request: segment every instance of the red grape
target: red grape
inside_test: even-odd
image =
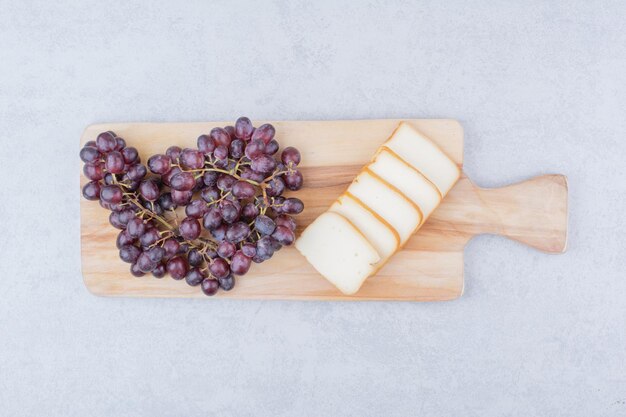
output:
[[[230,191],[235,183],[237,182],[236,178],[230,175],[226,174],[220,174],[218,178],[216,183],[219,190],[224,191]]]
[[[96,147],[92,146],[86,146],[81,149],[80,153],[80,157],[83,162],[93,162],[97,160],[101,157],[101,154]]]
[[[217,280],[210,278],[205,278],[201,283],[201,289],[204,294],[208,296],[212,296],[216,294],[219,288],[219,284]]]
[[[164,175],[169,171],[171,166],[171,162],[170,158],[166,155],[162,155],[154,155],[148,159],[148,167],[150,170],[152,172],[159,175]]]
[[[249,118],[245,117],[240,117],[235,124],[235,135],[237,138],[246,140],[250,138],[253,130],[253,126]]]
[[[115,185],[107,185],[102,187],[100,193],[100,198],[104,201],[108,203],[116,204],[122,201],[123,195],[122,191],[119,186]]]
[[[292,191],[296,191],[302,188],[303,184],[303,175],[298,171],[297,170],[284,174],[284,181],[287,188]]]
[[[281,214],[274,219],[275,223],[279,226],[283,226],[288,228],[295,232],[296,228],[296,223],[294,219],[290,216],[286,214]]]
[[[133,218],[135,219],[130,220],[127,225],[127,229],[126,229],[130,237],[135,238],[139,238],[145,232],[146,228],[146,226],[142,220],[138,218]]]
[[[211,154],[214,150],[216,146],[216,142],[215,141],[211,136],[207,135],[202,135],[198,137],[197,142],[197,146],[198,150],[206,155],[207,155]]]
[[[234,243],[223,241],[218,245],[217,250],[217,254],[222,258],[227,259],[231,257],[235,254],[236,250],[236,247]]]
[[[140,249],[135,246],[131,245],[125,245],[120,248],[119,253],[120,258],[125,262],[132,264],[136,262],[141,253]]]
[[[242,199],[246,199],[254,197],[256,194],[256,187],[249,183],[245,181],[237,181],[232,187],[232,194],[236,197]]]
[[[160,238],[161,237],[159,231],[155,228],[148,228],[139,238],[139,240],[142,247],[147,248],[156,243]]]
[[[211,234],[215,241],[220,242],[224,240],[226,235],[227,230],[227,226],[225,224],[221,224],[221,225],[211,230],[210,229]]]
[[[192,200],[190,204],[185,207],[185,212],[187,216],[192,217],[198,219],[202,218],[209,209],[205,201],[197,199],[198,200]]]
[[[263,141],[259,139],[255,139],[250,142],[246,147],[244,152],[246,157],[252,160],[259,157],[264,154],[266,145]]]
[[[254,225],[255,230],[259,232],[262,236],[271,235],[274,231],[276,227],[275,222],[268,216],[264,215],[260,215],[256,217]]]
[[[266,188],[266,192],[268,196],[272,197],[276,197],[281,195],[284,191],[285,187],[285,184],[281,177],[275,177],[268,183],[268,187]]]
[[[179,280],[183,279],[187,275],[189,267],[187,262],[183,256],[175,256],[166,263],[166,267],[167,271],[171,276],[174,280]]]
[[[191,286],[195,286],[200,285],[202,281],[206,278],[207,278],[207,274],[199,269],[197,268],[191,268],[185,277],[187,284]]]
[[[200,251],[194,248],[189,251],[187,255],[190,266],[196,267],[201,265],[204,261],[204,258]]]
[[[100,196],[100,189],[101,191],[100,183],[96,181],[92,181],[84,185],[82,190],[82,194],[84,198],[91,201],[98,200]]]
[[[287,166],[296,166],[300,163],[301,159],[300,152],[296,148],[292,147],[287,147],[282,151],[281,156],[281,161]]]
[[[156,201],[159,197],[160,192],[159,187],[155,181],[151,179],[141,181],[139,188],[139,191],[142,197],[149,201]]]
[[[164,264],[160,263],[162,264],[157,265],[152,271],[152,275],[156,278],[162,278],[164,277],[166,273],[166,269]]]
[[[181,223],[179,227],[179,231],[182,237],[187,240],[195,240],[200,236],[201,232],[201,228],[200,224],[197,219],[190,217],[186,217]]]
[[[270,124],[264,124],[255,129],[255,130],[251,137],[253,140],[257,139],[261,139],[266,145],[274,138],[275,132],[275,128]]]
[[[139,267],[137,263],[133,263],[130,268],[131,274],[136,277],[141,277],[145,275],[139,268]]]
[[[101,162],[98,161],[94,162],[85,163],[83,167],[83,172],[85,176],[89,179],[93,181],[98,181],[104,179],[104,166]]]
[[[147,273],[152,271],[152,270],[156,268],[157,264],[156,262],[155,262],[151,259],[150,258],[146,252],[142,252],[137,259],[136,263],[138,268],[141,272]]]
[[[284,246],[288,246],[292,244],[295,239],[295,235],[293,231],[289,228],[284,226],[277,226],[275,230],[271,236],[279,243]]]
[[[226,236],[226,240],[234,243],[238,243],[244,240],[249,236],[250,232],[250,228],[248,224],[243,222],[236,222],[229,226],[227,230]]]
[[[209,269],[212,275],[218,278],[226,277],[230,273],[230,269],[228,263],[224,259],[218,258],[212,261],[209,265]]]
[[[130,180],[135,181],[139,181],[145,177],[147,173],[147,170],[145,166],[140,164],[136,164],[131,166],[130,167],[126,174]]]
[[[286,214],[298,214],[302,212],[304,208],[304,204],[303,203],[300,199],[294,198],[287,198],[283,204],[282,209],[281,211]]]
[[[195,187],[196,183],[195,179],[192,173],[184,171],[178,173],[172,177],[171,176],[170,183],[170,187],[178,191],[190,191]]]
[[[247,273],[250,268],[252,260],[251,258],[244,255],[242,251],[237,251],[232,257],[231,265],[230,266],[233,273],[237,275],[243,275]]]
[[[277,141],[276,140],[272,140],[266,145],[265,149],[265,153],[268,155],[274,155],[279,149],[279,145]]]
[[[273,171],[276,167],[276,161],[270,156],[266,155],[262,155],[252,160],[251,165],[252,170],[262,173],[269,173]]]
[[[230,143],[229,150],[231,157],[235,159],[239,159],[243,157],[245,153],[245,146],[246,148],[245,142],[241,139],[235,139]]]
[[[128,231],[126,230],[122,230],[118,235],[116,241],[116,245],[119,250],[120,248],[124,246],[133,244],[135,239],[129,235]]]
[[[214,157],[218,159],[219,160],[225,160],[228,158],[229,152],[228,148],[224,145],[220,145],[215,148],[215,149],[213,153]]]
[[[139,162],[139,157],[137,149],[133,147],[127,147],[121,150],[121,152],[123,157],[126,164],[131,164],[131,165]]]
[[[232,140],[229,134],[226,130],[222,128],[217,127],[212,129],[210,133],[210,137],[214,140],[216,145],[222,145],[226,147],[227,147],[231,144],[231,140]]]
[[[168,238],[170,239],[165,240],[163,244],[163,248],[165,251],[165,256],[169,258],[177,254],[180,248],[180,244],[177,240],[173,238]]]
[[[198,169],[204,167],[204,163],[205,161],[203,153],[197,150],[187,148],[183,150],[180,157],[180,161],[182,165],[186,168],[191,170]]]
[[[224,278],[222,278],[218,279],[219,285],[219,287],[223,289],[225,291],[230,291],[235,285],[235,278],[233,274],[230,274],[230,275]]]
[[[256,245],[252,243],[244,243],[246,244],[242,245],[241,251],[242,251],[244,255],[250,258],[254,257],[256,254]]]
[[[114,151],[117,145],[115,134],[112,132],[104,132],[99,134],[96,140],[96,146],[99,151],[103,153]]]

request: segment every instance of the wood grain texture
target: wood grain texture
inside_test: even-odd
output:
[[[463,249],[470,238],[481,233],[500,234],[548,252],[555,253],[565,251],[567,231],[567,183],[565,177],[558,175],[546,175],[500,189],[484,189],[476,186],[464,175],[441,205],[419,231],[374,277],[368,279],[357,294],[346,297],[316,272],[294,248],[284,248],[269,261],[252,267],[247,275],[238,279],[236,288],[230,292],[218,292],[219,298],[356,300],[403,300],[426,301],[450,300],[459,297],[463,291]],[[302,170],[305,177],[305,188],[296,194],[305,202],[305,210],[298,218],[299,232],[329,206],[347,187],[357,173],[392,132],[400,120],[381,120],[329,121],[270,121],[275,125],[281,146],[296,146],[302,153]],[[169,278],[155,279],[150,276],[135,278],[128,272],[128,265],[119,260],[115,242],[117,231],[108,222],[108,213],[96,203],[81,199],[81,234],[82,268],[85,284],[93,294],[106,296],[169,297],[191,297],[206,298],[199,289]],[[152,154],[163,153],[168,146],[194,147],[197,136],[216,126],[225,126],[225,122],[204,123],[124,123],[93,125],[86,129],[81,139],[81,145],[95,138],[100,131],[113,130],[138,149],[144,161]],[[432,139],[462,168],[463,159],[463,129],[457,121],[442,119],[417,119],[407,121]],[[81,186],[87,182],[81,172]],[[266,121],[255,121],[256,126]]]

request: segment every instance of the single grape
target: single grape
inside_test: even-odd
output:
[[[230,273],[230,268],[228,263],[224,259],[218,258],[213,260],[209,265],[209,269],[212,275],[218,278],[222,278],[228,276]]]
[[[224,278],[222,278],[218,279],[219,285],[219,287],[223,289],[225,291],[229,291],[233,289],[235,285],[235,278],[233,274],[230,274],[230,275]]]
[[[227,241],[223,241],[218,245],[217,250],[217,254],[222,258],[227,259],[231,257],[235,254],[236,250],[236,248],[235,244]]]
[[[125,163],[131,165],[139,162],[139,155],[137,149],[133,147],[127,147],[123,149],[122,148],[121,153],[122,155]]]
[[[119,211],[123,209],[124,208],[121,204],[117,203],[111,203],[104,201],[101,198],[99,201],[100,206],[108,210],[113,211]]]
[[[269,173],[273,171],[276,167],[276,161],[271,156],[265,155],[261,155],[261,156],[254,158],[251,163],[250,167],[255,171],[262,173]]]
[[[162,194],[157,201],[162,208],[167,211],[176,209],[177,205],[173,201],[171,193],[167,192]]]
[[[220,211],[217,207],[211,207],[203,217],[203,224],[204,228],[210,231],[214,230],[222,224],[222,219]]]
[[[259,139],[263,140],[264,143],[267,144],[274,138],[275,132],[275,128],[270,124],[263,124],[254,130],[254,132],[251,136],[252,140]]]
[[[195,187],[196,183],[194,175],[190,172],[183,171],[173,176],[170,180],[170,187],[175,190],[180,191],[190,191]]]
[[[112,151],[106,155],[105,163],[105,167],[107,171],[114,174],[118,174],[123,172],[125,163],[124,159],[121,153],[117,151]]]
[[[191,201],[191,203],[185,207],[185,212],[187,216],[198,219],[202,218],[209,209],[206,202],[197,198],[196,200]]]
[[[242,245],[241,250],[244,255],[250,258],[254,257],[256,254],[256,245],[253,243],[246,243]]]
[[[229,148],[223,145],[218,145],[215,149],[213,153],[214,157],[218,159],[219,160],[226,161],[228,157],[229,153]]]
[[[245,150],[246,146],[245,142],[241,139],[236,139],[231,142],[229,147],[229,151],[231,158],[238,159],[242,158],[244,155]]]
[[[266,145],[261,139],[257,139],[250,141],[245,148],[244,152],[246,157],[252,160],[261,156],[264,154]]]
[[[203,183],[207,186],[215,186],[219,175],[219,173],[214,171],[208,171],[203,174],[202,180],[203,178]]]
[[[235,136],[240,139],[248,140],[252,136],[253,126],[249,118],[245,117],[240,117],[235,124]]]
[[[215,150],[216,144],[215,140],[209,135],[200,135],[197,140],[197,147],[199,151],[206,155],[209,155]]]
[[[140,249],[133,245],[125,245],[120,248],[119,252],[119,256],[124,262],[129,263],[135,263],[141,253]]]
[[[227,226],[225,224],[221,224],[221,225],[211,230],[211,234],[215,241],[220,242],[224,240],[226,235],[227,230]]]
[[[205,278],[201,283],[201,289],[204,294],[208,296],[212,296],[216,294],[219,288],[219,284],[217,280],[210,278]]]
[[[220,203],[220,212],[222,217],[224,221],[228,223],[232,223],[238,220],[240,216],[241,211],[236,202],[229,200],[223,200]]]
[[[82,190],[82,194],[85,199],[93,201],[99,199],[100,195],[101,187],[99,182],[95,181],[91,181],[86,184],[85,185]]]
[[[130,220],[127,224],[127,229],[126,229],[130,237],[134,238],[138,238],[142,235],[143,235],[146,230],[146,226],[142,220],[138,218],[135,218]]]
[[[164,264],[160,263],[159,265],[152,270],[152,275],[156,278],[162,278],[164,277],[166,273],[166,269]]]
[[[141,277],[145,275],[139,268],[139,267],[137,263],[133,263],[130,268],[131,274],[136,277]]]
[[[142,247],[147,248],[151,246],[157,242],[161,237],[159,231],[155,228],[148,228],[139,238],[139,240]]]
[[[303,177],[300,171],[296,170],[284,174],[283,176],[285,184],[290,191],[296,191],[302,188],[303,184]]]
[[[296,228],[296,222],[290,215],[284,214],[280,214],[282,215],[277,216],[274,220],[277,226],[283,226],[288,228],[294,232],[295,232]]]
[[[166,155],[158,154],[154,155],[148,159],[148,167],[150,170],[152,172],[159,175],[164,175],[170,170],[171,166],[171,159]]]
[[[253,185],[245,181],[236,181],[232,187],[232,194],[236,197],[240,199],[246,199],[254,197],[256,194],[256,187]]]
[[[206,278],[207,278],[207,274],[199,269],[197,268],[191,268],[185,277],[187,284],[191,286],[195,286],[200,285],[202,281]]]
[[[255,204],[250,202],[250,203],[245,204],[242,209],[242,212],[241,217],[248,222],[251,221],[259,215],[259,210],[257,206]]]
[[[119,186],[115,185],[108,185],[101,187],[100,197],[103,201],[114,204],[121,202],[123,195],[122,191]]]
[[[136,263],[138,268],[141,272],[147,273],[152,271],[152,270],[156,268],[157,264],[156,262],[152,261],[146,252],[142,252],[137,259]]]
[[[116,183],[116,177],[111,173],[106,173],[104,176],[103,180],[106,185],[112,185]]]
[[[104,166],[101,162],[98,161],[94,162],[89,162],[84,164],[83,169],[84,176],[93,181],[97,181],[102,180],[105,174],[104,170]]]
[[[112,132],[104,132],[99,134],[96,140],[96,146],[99,151],[103,153],[108,153],[106,152],[114,151],[117,145],[115,134]]]
[[[169,259],[166,265],[167,272],[171,275],[172,279],[179,280],[184,279],[188,272],[189,267],[187,262],[183,256],[176,256],[170,259]]]
[[[293,231],[289,228],[285,226],[277,226],[275,231],[271,235],[278,243],[284,246],[289,246],[293,243],[295,239],[295,235]]]
[[[193,170],[196,169],[200,169],[204,167],[204,163],[205,161],[203,153],[197,150],[187,148],[182,151],[180,158],[180,163],[187,169]]]
[[[241,222],[236,222],[229,226],[226,235],[226,240],[230,242],[237,243],[241,242],[249,236],[251,232],[250,227],[247,223]]]
[[[275,140],[271,140],[266,146],[265,150],[265,154],[270,155],[274,155],[279,149],[279,145],[277,141]]]
[[[166,155],[169,156],[172,161],[176,162],[180,158],[182,151],[182,149],[178,146],[170,146],[166,151]]]
[[[212,203],[220,198],[220,193],[219,189],[215,186],[208,186],[204,188],[203,189],[200,195],[203,200],[208,203]]]
[[[257,259],[261,262],[268,260],[273,256],[274,250],[273,239],[269,236],[263,236],[257,243],[257,249],[255,257],[253,260]]]
[[[254,226],[255,230],[259,232],[262,236],[266,236],[271,235],[274,231],[276,227],[275,223],[269,216],[263,215],[259,215],[255,220]]]
[[[272,243],[272,247],[274,251],[274,253],[279,251],[282,247],[281,243],[279,243],[276,239],[272,238],[271,243]]]
[[[158,184],[152,179],[150,179],[141,181],[139,188],[139,191],[142,197],[149,201],[155,201],[159,198],[160,192]]]
[[[230,266],[233,273],[237,275],[242,275],[246,274],[249,270],[252,262],[251,258],[244,255],[242,251],[237,251],[232,257],[231,264]]]
[[[289,214],[298,214],[302,212],[304,208],[304,204],[303,203],[300,199],[296,198],[287,198],[283,204],[282,207],[282,213]]]
[[[116,137],[116,145],[115,150],[120,151],[126,147],[126,142],[123,138],[119,137]]]
[[[301,161],[301,157],[300,153],[296,148],[292,147],[287,147],[282,151],[281,156],[281,160],[286,166],[290,166],[294,167],[298,165]]]
[[[188,263],[193,267],[197,267],[201,265],[204,261],[203,255],[201,254],[199,250],[194,248],[189,251],[187,255],[188,259]]]
[[[89,140],[91,141],[87,141],[84,146],[89,146],[96,147],[96,142],[93,140]]]
[[[124,246],[133,244],[135,240],[134,238],[130,236],[127,230],[122,230],[118,235],[116,241],[116,245],[118,249],[120,249]]]
[[[197,219],[190,217],[186,217],[181,223],[179,227],[180,234],[184,239],[189,240],[195,240],[200,236],[201,232],[201,226]]]
[[[101,155],[101,154],[96,147],[92,146],[86,146],[81,149],[81,150],[79,155],[82,161],[87,163],[88,162],[93,162],[100,159]]]
[[[139,181],[143,179],[146,175],[147,174],[147,170],[145,166],[140,164],[133,164],[135,165],[131,165],[127,173],[126,174],[130,180],[135,181]]]
[[[210,133],[210,137],[215,141],[216,145],[222,145],[226,147],[228,147],[231,143],[231,138],[227,131],[226,130],[222,128],[217,127],[212,129]]]
[[[112,225],[116,228],[121,230],[125,229],[125,225],[121,223],[120,218],[119,220],[120,214],[120,212],[115,212],[115,211],[110,213],[109,217],[109,221],[111,225]]]
[[[165,249],[165,257],[170,258],[178,253],[180,246],[179,242],[175,239],[173,238],[169,238],[164,241],[163,246],[164,251]]]
[[[281,177],[276,177],[274,178],[268,182],[266,190],[267,195],[271,197],[275,197],[279,196],[283,193],[285,188],[285,184]]]
[[[155,246],[155,247],[150,248],[145,252],[151,260],[157,263],[157,264],[161,262],[165,256],[165,249],[159,246]]]
[[[231,190],[233,186],[237,181],[233,176],[226,174],[220,174],[217,180],[216,184],[218,188],[222,191],[226,192]]]

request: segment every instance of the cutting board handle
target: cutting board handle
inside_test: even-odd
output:
[[[472,184],[471,190],[473,205],[471,216],[475,234],[486,233],[502,235],[549,253],[561,253],[566,250],[567,240],[568,206],[568,189],[567,178],[562,175],[543,175],[515,184],[500,188],[482,188]]]

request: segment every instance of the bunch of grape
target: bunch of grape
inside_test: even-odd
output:
[[[111,224],[121,230],[117,239],[120,259],[131,264],[130,271],[137,278],[149,273],[160,279],[167,273],[176,280],[185,279],[189,285],[200,286],[205,295],[213,295],[221,288],[227,291],[235,286],[235,276],[247,274],[252,262],[260,263],[271,258],[276,251],[295,242],[296,222],[292,216],[301,213],[304,207],[300,199],[282,196],[286,190],[297,191],[303,186],[303,176],[297,168],[301,158],[299,151],[292,147],[285,148],[277,159],[280,144],[274,139],[275,129],[270,123],[254,128],[249,118],[240,117],[233,126],[212,129],[210,133],[199,137],[196,149],[182,149],[176,146],[169,147],[165,154],[154,155],[143,165],[136,149],[127,146],[124,140],[110,131],[99,134],[96,140],[87,142],[80,152],[84,174],[90,181],[82,189],[83,196],[89,200],[99,200],[101,206],[111,211],[109,218]]]

